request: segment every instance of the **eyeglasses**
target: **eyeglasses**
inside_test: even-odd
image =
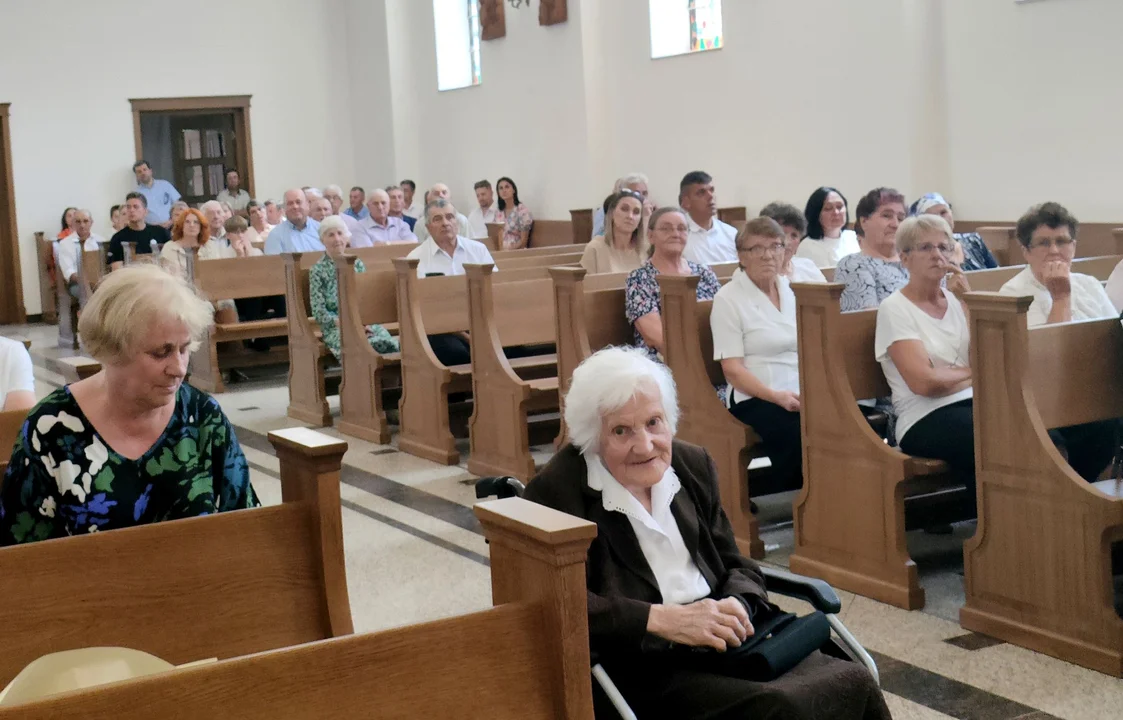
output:
[[[747,248],[741,248],[738,252],[747,252],[751,257],[760,258],[768,254],[779,255],[783,253],[786,246],[782,243],[775,243],[770,245],[759,245]]]
[[[949,256],[954,252],[954,248],[950,245],[943,243],[939,244],[927,243],[917,245],[913,249],[914,251],[920,253],[931,254],[934,250],[943,256]]]
[[[1053,238],[1044,239],[1032,242],[1030,246],[1031,249],[1051,248],[1055,247],[1059,250],[1066,250],[1074,246],[1076,242],[1075,238],[1067,237]]]
[[[666,234],[674,234],[687,235],[689,232],[689,228],[685,225],[674,225],[660,224],[655,226],[655,231]]]

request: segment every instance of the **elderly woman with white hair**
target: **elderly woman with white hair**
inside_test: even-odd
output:
[[[334,260],[344,255],[351,237],[344,220],[339,215],[331,215],[323,219],[319,226],[319,237],[326,250],[325,254],[310,270],[309,285],[310,299],[313,315],[320,327],[324,343],[336,358],[340,359],[339,301],[337,276]],[[366,325],[366,336],[372,348],[381,353],[394,353],[400,350],[399,341],[379,324]],[[354,267],[356,273],[365,273],[365,267],[361,260],[356,259]]]
[[[184,383],[189,357],[212,321],[213,307],[184,281],[151,263],[121,269],[107,276],[84,309],[78,327],[88,352],[103,365],[99,373],[51,393],[30,413],[15,446],[0,491],[0,545],[16,544],[253,507],[258,503],[234,429],[214,399]]]
[[[738,671],[719,669],[724,652],[741,646],[780,611],[769,601],[759,567],[740,553],[720,501],[715,463],[704,449],[674,439],[679,413],[674,382],[668,370],[638,349],[610,348],[594,353],[574,371],[564,408],[571,444],[561,450],[528,486],[525,498],[596,523],[599,533],[589,548],[586,571],[591,649],[639,716],[686,718],[889,718],[889,713],[873,677],[859,664],[839,661],[814,650],[789,671],[774,680],[749,679]]]

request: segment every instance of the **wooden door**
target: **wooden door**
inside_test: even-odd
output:
[[[173,142],[173,172],[184,201],[194,207],[213,198],[224,188],[226,171],[232,169],[238,170],[241,177],[245,178],[246,173],[239,163],[234,113],[199,115],[173,115],[171,119],[171,131]]]
[[[0,102],[0,323],[22,323],[26,321],[22,284],[18,234],[16,225],[14,191],[12,178],[10,128],[8,121],[9,105]]]

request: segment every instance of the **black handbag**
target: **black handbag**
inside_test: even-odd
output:
[[[802,617],[789,613],[778,613],[769,617],[754,628],[754,635],[739,647],[720,652],[706,648],[683,648],[679,652],[686,657],[685,663],[695,670],[760,682],[775,680],[797,665],[815,651],[823,647],[830,639],[830,625],[825,615],[820,610]]]

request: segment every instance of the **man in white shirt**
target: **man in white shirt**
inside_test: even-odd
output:
[[[1033,296],[1033,301],[1027,313],[1028,327],[1079,320],[1119,317],[1118,312],[1099,280],[1092,276],[1071,272],[1071,266],[1075,253],[1078,222],[1060,203],[1048,202],[1032,208],[1018,220],[1016,231],[1027,264],[1026,268],[1003,285],[1000,294],[1015,296]]]
[[[472,239],[484,239],[488,238],[487,223],[496,223],[498,210],[494,202],[494,194],[492,186],[487,179],[477,182],[474,186],[478,207],[473,210],[468,217],[469,225]]]
[[[404,214],[418,220],[422,220],[424,215],[425,207],[424,203],[419,201],[415,201],[416,183],[408,179],[404,179],[399,184],[403,192],[404,206],[405,207]]]
[[[284,221],[286,218],[281,205],[277,204],[274,200],[268,198],[263,205],[266,212],[266,221],[270,226],[275,227]]]
[[[98,235],[91,232],[92,222],[92,216],[89,210],[81,209],[75,212],[74,221],[75,232],[57,242],[57,265],[60,277],[64,279],[68,286],[68,290],[73,297],[78,298],[78,274],[82,251],[97,251],[100,243],[104,243],[105,239]]]
[[[683,255],[687,260],[707,265],[737,261],[735,228],[717,219],[717,206],[712,177],[703,171],[693,171],[684,176],[680,184],[679,204],[687,214],[689,231],[687,243]]]
[[[248,240],[251,244],[264,242],[267,238],[273,226],[267,222],[267,214],[264,206],[252,200],[247,205],[247,210],[249,223],[249,227],[247,231]]]
[[[216,200],[205,202],[200,208],[207,221],[209,228],[209,234],[212,242],[217,242],[220,246],[229,247],[229,242],[226,237],[225,228],[226,213],[220,202]]]
[[[246,205],[250,202],[251,198],[248,192],[240,186],[240,178],[237,170],[231,169],[226,172],[226,186],[223,190],[219,192],[215,199],[221,203],[226,202],[234,212],[242,216],[246,215]]]
[[[426,207],[434,201],[441,200],[450,203],[450,189],[445,183],[437,183],[426,193]],[[471,238],[473,234],[467,218],[462,213],[456,212],[457,228],[457,234],[462,237]],[[415,226],[414,231],[419,241],[428,240],[429,234],[427,223],[420,223]]]
[[[444,199],[439,198],[430,202],[426,210],[426,223],[430,236],[406,256],[419,259],[417,270],[418,276],[423,278],[430,274],[453,275],[463,275],[465,263],[493,264],[494,261],[488,249],[483,243],[458,234],[458,216],[462,217],[451,203]]]

